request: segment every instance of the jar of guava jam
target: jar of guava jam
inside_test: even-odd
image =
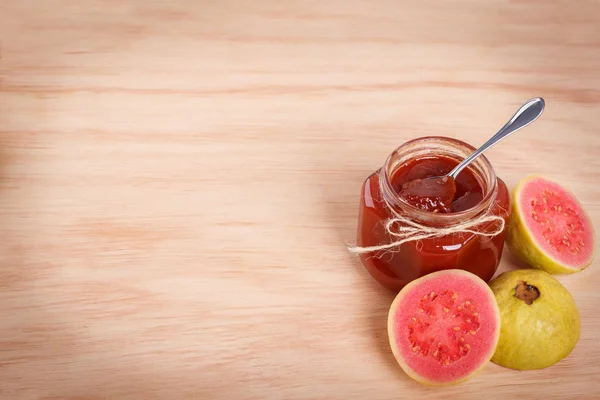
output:
[[[475,150],[471,145],[455,139],[443,137],[423,137],[406,142],[391,153],[382,167],[366,178],[361,191],[357,238],[357,247],[363,249],[359,254],[361,261],[373,278],[386,288],[398,291],[411,281],[435,271],[447,269],[461,269],[474,273],[487,282],[492,278],[498,267],[502,255],[510,209],[510,196],[505,183],[497,177],[488,159],[481,155],[459,173],[455,181],[455,189],[450,208],[443,212],[433,212],[411,202],[399,195],[404,183],[414,180],[446,174]],[[432,227],[446,233],[433,237],[405,242],[398,246],[381,250],[363,251],[367,248],[389,244],[398,240],[386,228],[386,222],[397,215],[422,227]],[[453,231],[452,227],[468,221],[486,221],[476,226],[473,233],[464,230]],[[491,222],[489,216],[500,216]],[[497,223],[500,218],[504,221],[504,225]]]

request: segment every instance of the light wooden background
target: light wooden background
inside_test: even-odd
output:
[[[570,357],[548,370],[518,373],[489,364],[477,377],[455,388],[430,389],[411,382],[395,364],[388,347],[384,321],[393,295],[376,285],[344,246],[354,241],[361,180],[382,164],[389,151],[409,139],[425,135],[446,135],[480,145],[506,121],[521,103],[533,96],[544,96],[548,107],[540,120],[486,153],[510,187],[527,174],[544,173],[572,187],[600,230],[600,1],[447,1],[349,0],[298,1],[254,0],[145,1],[119,0],[0,0],[0,399],[405,399],[491,398],[500,393],[521,399],[600,398],[600,266],[597,262],[583,273],[559,279],[572,291],[582,315],[582,339]],[[504,256],[502,269],[510,268],[509,255]]]

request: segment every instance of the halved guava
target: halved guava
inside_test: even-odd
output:
[[[595,233],[591,221],[577,198],[567,189],[552,179],[537,174],[522,179],[513,191],[512,211],[509,220],[506,243],[509,250],[515,257],[528,267],[541,269],[551,273],[565,274],[578,272],[588,267],[594,259]]]
[[[421,383],[437,386],[461,383],[474,376],[489,362],[496,349],[500,332],[500,316],[498,306],[493,293],[485,281],[474,274],[463,270],[454,269],[434,272],[413,281],[406,285],[398,294],[390,307],[387,326],[390,345],[394,356],[400,366],[408,376]]]

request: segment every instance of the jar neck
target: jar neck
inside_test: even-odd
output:
[[[479,183],[483,190],[483,199],[474,206],[462,211],[450,213],[434,213],[422,210],[410,204],[400,197],[392,185],[392,178],[398,169],[404,164],[412,160],[427,157],[444,157],[454,159],[458,162],[463,160],[476,150],[473,146],[459,140],[442,137],[424,137],[407,142],[393,151],[388,157],[385,163],[379,172],[380,189],[383,198],[392,211],[405,217],[428,226],[449,227],[478,217],[487,213],[495,201],[497,194],[497,179],[491,163],[482,154],[478,157],[467,167]],[[460,173],[465,173],[466,169]]]

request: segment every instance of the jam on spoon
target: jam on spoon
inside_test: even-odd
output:
[[[454,178],[449,176],[443,176],[433,178],[435,179],[420,178],[408,181],[403,184],[399,196],[412,205],[422,210],[437,213],[448,213],[453,212],[452,205],[456,192],[456,186]]]

